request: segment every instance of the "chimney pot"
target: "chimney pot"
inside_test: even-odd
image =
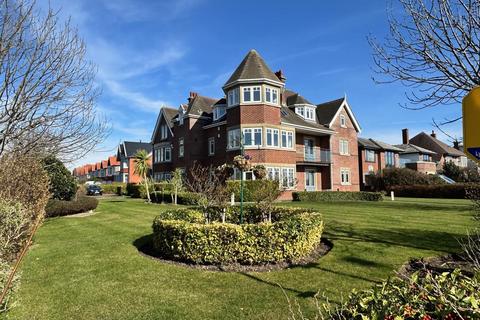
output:
[[[190,92],[189,95],[188,101],[191,102],[191,100],[193,100],[198,94],[195,92]]]
[[[432,130],[431,137],[436,138],[437,137],[435,132],[436,131]]]
[[[409,132],[408,128],[406,128],[402,130],[402,143],[405,144],[409,144]]]
[[[456,140],[452,143],[454,144],[454,148],[458,150],[460,150],[459,143],[459,142],[460,141]]]

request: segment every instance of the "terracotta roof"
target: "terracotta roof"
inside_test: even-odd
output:
[[[335,100],[319,104],[318,104],[316,109],[317,117],[318,121],[323,124],[326,125],[330,124],[334,117],[337,113],[339,109],[342,105],[345,100],[345,98],[341,98]]]
[[[366,149],[377,150],[392,151],[399,152],[403,152],[403,150],[399,148],[384,142],[378,140],[372,139],[360,138],[359,136],[358,141],[359,146],[360,146]]]
[[[439,140],[424,132],[422,132],[410,139],[410,142],[432,150],[437,151],[437,153],[445,154],[451,156],[465,156],[465,154],[459,150],[456,149]]]
[[[109,156],[108,161],[108,165],[111,166],[118,166],[120,165],[120,161],[118,161],[116,156]]]
[[[104,169],[106,169],[108,166],[108,160],[102,160],[101,164],[101,168]]]
[[[276,82],[280,82],[279,78],[275,75],[268,66],[263,59],[257,52],[257,51],[252,49],[245,57],[224,85],[225,88],[234,82],[239,80],[254,79],[266,79],[271,80]]]
[[[96,163],[95,168],[95,170],[100,170],[101,168],[101,162],[97,162],[99,163]]]
[[[433,155],[436,154],[436,153],[432,151],[418,146],[413,144],[401,144],[399,145],[393,145],[403,151],[401,153],[405,154],[412,153],[417,153]]]

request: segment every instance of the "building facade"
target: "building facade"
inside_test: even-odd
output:
[[[360,131],[360,127],[345,97],[340,99],[320,104],[312,103],[294,91],[286,89],[286,78],[280,70],[274,74],[255,50],[251,50],[246,56],[222,88],[226,96],[218,98],[207,97],[191,92],[186,104],[181,104],[178,109],[161,108],[152,136],[153,158],[153,176],[155,180],[163,180],[168,178],[171,172],[177,168],[187,171],[196,162],[206,166],[219,166],[226,163],[232,163],[234,156],[241,154],[241,147],[250,157],[253,165],[265,165],[270,179],[278,179],[285,190],[347,190],[356,191],[360,189],[358,166],[358,155],[357,136]],[[255,179],[253,172],[243,172],[244,179]],[[239,179],[241,173],[236,171],[232,179]]]
[[[152,147],[150,143],[131,141],[124,141],[118,146],[117,151],[116,160],[119,164],[117,181],[127,183],[138,183],[142,181],[142,178],[135,173],[135,164],[134,157],[136,153],[140,150],[144,150],[148,152],[151,158]]]

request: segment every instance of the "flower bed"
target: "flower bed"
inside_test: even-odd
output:
[[[221,224],[222,211],[213,209],[208,214],[209,220],[214,222],[206,224],[203,213],[195,209],[187,209],[169,210],[156,217],[153,223],[153,248],[165,258],[199,264],[231,264],[236,263],[250,265],[283,262],[292,262],[308,255],[319,245],[324,225],[320,214],[307,209],[295,208],[274,208],[272,212],[272,223],[262,222],[258,211],[255,207],[247,206],[244,210],[244,218],[245,224],[238,224],[239,218],[239,211],[238,207],[229,208],[225,215],[226,222]]]

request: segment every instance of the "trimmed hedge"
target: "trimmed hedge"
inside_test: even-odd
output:
[[[359,191],[361,192],[339,191],[322,191],[310,192],[305,191],[301,192],[293,192],[292,197],[294,201],[383,201],[383,194],[379,192],[367,192]]]
[[[199,195],[195,193],[187,192],[182,192],[177,194],[177,204],[186,205],[196,205],[199,197]],[[156,191],[151,193],[150,194],[150,198],[153,203],[172,203],[173,201],[172,202],[173,193],[167,192]]]
[[[393,186],[389,188],[389,191],[393,191],[395,196],[402,197],[430,198],[440,198],[459,199],[463,199],[467,198],[467,191],[471,189],[476,189],[480,191],[480,185],[476,184],[452,184],[448,185],[424,185],[402,186]]]
[[[145,188],[145,184],[139,184],[130,183],[126,185],[126,193],[127,195],[132,197],[133,198],[146,198],[147,196]],[[162,188],[165,194],[169,194],[172,190],[172,186],[171,184],[166,182],[161,182],[163,183],[156,183],[151,186],[149,184],[149,191],[162,191]]]
[[[101,188],[104,194],[112,194],[123,195],[126,191],[126,183],[112,183],[110,184],[103,184],[99,185]]]
[[[244,183],[244,191],[243,198],[245,202],[254,202],[253,194],[258,190],[262,189],[265,183],[269,183],[270,180],[245,180]],[[238,180],[227,180],[227,190],[230,196],[233,192],[235,195],[235,201],[240,201],[240,188],[241,182]]]
[[[84,196],[78,196],[76,200],[67,201],[52,199],[49,200],[45,209],[46,213],[46,217],[51,217],[62,216],[80,213],[86,212],[95,209],[98,205],[98,200],[92,197]]]
[[[199,264],[227,264],[231,263],[250,264],[261,264],[285,261],[290,262],[308,255],[319,243],[324,227],[322,216],[318,213],[302,208],[278,208],[272,216],[274,223],[253,223],[239,224],[215,222],[207,224],[203,223],[203,213],[197,210],[191,210],[182,209],[169,211],[155,218],[153,225],[153,246],[163,257]],[[248,206],[244,209],[246,216],[253,215],[252,208]],[[229,216],[235,216],[234,221],[239,210],[230,210]]]

